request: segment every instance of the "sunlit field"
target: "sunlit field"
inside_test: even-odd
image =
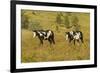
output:
[[[22,34],[21,44],[22,48],[21,46],[21,60],[23,63],[36,62],[40,62],[57,61],[63,61],[86,60],[90,59],[90,14],[88,13],[77,13],[71,12],[72,13],[67,12],[69,13],[60,12],[63,14],[61,15],[62,23],[60,24],[59,25],[56,21],[56,19],[58,12],[41,11],[24,10],[22,10],[21,21],[22,21],[22,25],[25,25],[27,22],[27,27],[24,27],[22,26],[21,36]],[[70,44],[66,39],[65,36],[65,32],[73,30],[76,30],[72,27],[68,28],[69,27],[65,27],[64,22],[64,16],[67,15],[68,15],[71,27],[72,25],[71,21],[75,15],[78,19],[78,21],[76,20],[79,25],[80,26],[78,30],[82,31],[84,39],[84,43],[78,43],[76,42],[75,46],[73,42],[73,40]],[[37,30],[39,29],[48,30],[48,29],[53,31],[55,36],[55,44],[50,45],[50,43],[46,40],[44,40],[44,44],[42,45],[40,45],[40,41],[39,41],[38,37],[33,38],[32,35],[32,29],[36,29]]]

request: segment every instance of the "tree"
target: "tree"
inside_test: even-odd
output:
[[[74,27],[74,29],[75,31],[80,30],[79,20],[77,16],[73,16],[72,23]]]
[[[57,24],[61,25],[60,24],[62,23],[61,16],[60,14],[57,14],[56,20]]]
[[[36,29],[41,30],[42,30],[42,27],[38,21],[30,20],[28,28],[30,30],[38,30]]]
[[[59,26],[62,22],[61,15],[62,14],[58,13],[56,19],[56,23],[57,23],[56,28],[57,32],[59,30]]]
[[[28,18],[25,14],[25,11],[22,11],[21,14],[21,27],[25,29],[29,28],[28,27]]]
[[[73,20],[72,21],[73,25],[77,25],[79,21],[78,17],[77,16],[73,16]]]
[[[69,28],[70,27],[69,16],[66,14],[64,17],[64,24],[66,28]]]
[[[31,26],[32,23],[33,25],[32,20],[35,21],[31,18],[34,18],[32,17],[34,13],[35,16],[36,12],[32,11],[27,10],[29,11],[25,10],[21,10],[21,27],[25,29],[29,29],[33,28],[29,26]]]

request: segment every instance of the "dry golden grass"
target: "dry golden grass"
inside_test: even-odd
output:
[[[57,32],[55,29],[55,24],[54,20],[55,18],[55,14],[51,14],[50,16],[50,13],[42,13],[44,14],[40,13],[42,14],[38,16],[32,16],[35,18],[40,21],[42,26],[45,28],[43,29],[49,29],[54,31],[55,35],[55,43],[56,41],[55,45],[51,45],[51,47],[48,41],[44,41],[43,47],[38,44],[40,43],[38,38],[36,37],[37,38],[32,38],[32,31],[28,30],[22,29],[22,49],[21,47],[22,51],[22,55],[21,58],[22,62],[26,63],[27,62],[36,62],[57,61],[61,61],[76,60],[85,60],[90,59],[90,33],[89,35],[90,31],[89,32],[90,28],[89,26],[90,24],[89,14],[85,14],[83,13],[77,14],[79,18],[79,23],[81,26],[81,31],[83,32],[84,38],[84,43],[79,45],[77,42],[75,46],[72,41],[72,43],[67,43],[69,42],[65,40],[65,32],[68,31],[68,30],[63,27],[61,27],[59,28],[60,32]]]

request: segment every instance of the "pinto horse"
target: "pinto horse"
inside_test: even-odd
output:
[[[71,31],[69,32],[65,32],[66,34],[66,40],[69,40],[69,42],[74,41],[74,45],[75,45],[75,41],[80,42],[80,40],[83,44],[83,33],[80,31]]]
[[[50,44],[55,44],[54,35],[53,31],[49,30],[32,30],[33,36],[33,38],[37,36],[39,38],[40,42],[40,44],[44,45],[43,44],[43,40],[48,40]]]

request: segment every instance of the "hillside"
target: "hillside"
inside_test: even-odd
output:
[[[69,12],[60,12],[62,13],[61,18],[62,22],[61,24],[57,24],[56,20],[57,14],[59,14],[58,12],[42,11],[23,10],[22,11],[22,25],[26,24],[27,22],[27,27],[28,27],[27,29],[22,27],[22,45],[21,43],[22,47],[22,56],[21,58],[22,62],[26,63],[27,62],[36,62],[53,61],[60,61],[77,60],[85,60],[90,59],[90,45],[89,47],[90,43],[90,17],[89,13],[78,13],[70,12],[70,15]],[[80,26],[78,30],[82,31],[84,37],[84,41],[83,45],[82,43],[76,43],[76,45],[73,44],[73,42],[69,43],[69,42],[65,40],[65,32],[70,31],[75,29],[73,27],[69,28],[66,28],[64,24],[64,16],[67,15],[68,15],[70,22],[72,22],[73,17],[76,16],[77,16],[78,20],[78,25]],[[40,46],[39,43],[40,43],[38,37],[34,38],[32,38],[32,32],[31,30],[34,29],[42,29],[46,30],[48,29],[53,31],[55,35],[55,40],[56,44],[55,45],[51,45],[51,47],[48,41],[44,41],[44,44]],[[74,24],[70,23],[70,25],[72,25]],[[59,29],[56,28],[59,27]]]

